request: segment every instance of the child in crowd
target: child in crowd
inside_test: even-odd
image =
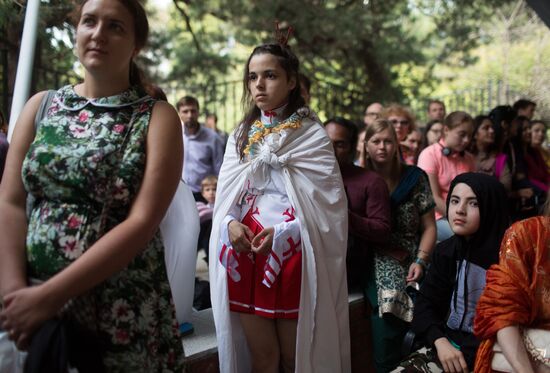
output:
[[[216,195],[217,183],[218,180],[217,177],[213,175],[209,175],[201,181],[201,194],[204,199],[206,203],[199,201],[196,203],[199,213],[199,217],[201,225],[209,220],[212,220],[212,217]],[[209,246],[206,244],[205,248]]]
[[[418,161],[418,167],[422,168],[428,175],[430,185],[436,205],[435,209],[437,232],[437,241],[440,242],[450,237],[453,233],[445,216],[445,203],[451,182],[456,176],[466,172],[473,172],[475,169],[475,162],[474,158],[466,149],[472,137],[474,126],[472,117],[468,114],[459,110],[450,114],[445,118],[442,138],[436,143],[424,149],[420,154]]]
[[[236,131],[230,136],[219,178],[210,245],[210,273],[213,315],[216,325],[220,371],[227,373],[238,372],[351,372],[348,299],[346,279],[347,202],[344,187],[331,142],[315,114],[305,106],[298,81],[299,61],[286,43],[288,37],[283,37],[278,43],[261,45],[255,48],[247,61],[243,78],[245,114]]]
[[[410,356],[397,371],[406,372],[468,372],[472,371],[479,342],[473,333],[473,321],[478,300],[485,286],[485,276],[487,269],[498,261],[500,243],[509,223],[509,218],[506,201],[506,192],[502,184],[494,177],[479,173],[465,173],[456,177],[451,183],[447,200],[447,213],[454,236],[438,244],[432,256],[432,264],[422,285],[415,306],[411,330],[429,346]]]
[[[212,218],[214,209],[214,205],[216,196],[217,182],[218,181],[217,177],[213,175],[209,175],[201,181],[201,194],[206,203],[197,200],[196,205],[198,210],[200,223],[200,230],[197,250],[205,249],[206,253],[205,259],[208,264],[208,250],[212,224]]]

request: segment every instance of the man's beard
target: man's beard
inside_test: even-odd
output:
[[[189,129],[194,129],[198,127],[199,125],[198,121],[186,121],[188,122],[184,122],[184,126]]]

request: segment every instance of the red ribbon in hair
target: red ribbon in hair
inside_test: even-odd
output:
[[[283,46],[284,47],[288,47],[288,41],[294,30],[291,25],[288,27],[286,35],[284,35],[282,30],[280,29],[279,25],[279,21],[275,21],[276,30],[275,33],[276,39],[279,45]]]

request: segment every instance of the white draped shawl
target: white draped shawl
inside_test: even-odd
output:
[[[282,172],[288,197],[295,209],[301,223],[302,251],[302,275],[297,337],[296,373],[316,372],[351,372],[348,301],[346,277],[347,201],[339,168],[335,158],[332,145],[321,125],[308,118],[304,118],[299,129],[286,131],[268,146],[262,146],[262,151],[250,161],[241,163],[235,148],[234,134],[230,135],[219,177],[210,246],[210,280],[212,304],[216,329],[221,373],[249,373],[251,369],[250,357],[245,337],[237,314],[230,312],[228,298],[226,269],[221,265],[217,253],[220,237],[221,222],[236,203],[245,181],[250,177],[255,181],[266,177],[271,172]]]

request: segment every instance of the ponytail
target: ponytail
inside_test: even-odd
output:
[[[130,61],[129,78],[130,85],[139,87],[144,89],[147,85],[145,75],[133,59]]]

